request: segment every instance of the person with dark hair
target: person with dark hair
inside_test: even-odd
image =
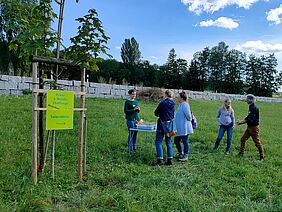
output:
[[[139,111],[140,113],[140,108],[138,100],[136,98],[136,90],[132,89],[131,88],[128,92],[130,98],[126,100],[124,106],[124,110],[126,121],[127,126],[128,130],[128,150],[129,152],[136,151],[137,139],[137,131],[130,131],[130,128],[134,128],[140,120]]]
[[[163,165],[163,152],[162,143],[165,135],[165,139],[167,148],[167,160],[165,164],[168,165],[172,165],[173,153],[172,142],[172,138],[167,136],[164,131],[163,127],[162,122],[169,121],[173,121],[174,118],[175,104],[172,97],[173,97],[173,92],[170,90],[166,90],[165,93],[165,97],[159,104],[155,110],[154,114],[158,117],[156,134],[156,138],[155,142],[157,155],[157,161],[156,165]]]
[[[246,141],[250,138],[251,136],[259,152],[260,158],[258,159],[263,160],[264,160],[265,156],[264,154],[264,150],[260,140],[259,134],[260,130],[259,125],[259,108],[256,106],[255,101],[255,96],[251,94],[247,94],[246,101],[249,106],[249,110],[248,115],[244,120],[239,120],[239,118],[236,122],[238,125],[247,124],[247,128],[245,132],[241,138],[241,142],[239,155],[243,155],[245,150]]]
[[[187,95],[185,91],[182,91],[179,95],[180,100],[180,104],[176,112],[175,118],[176,130],[177,132],[174,139],[174,142],[177,148],[178,152],[178,161],[183,161],[183,162],[188,160],[189,149],[189,144],[188,135],[193,133],[193,129],[191,121],[192,121],[192,116],[191,112],[190,107],[187,101]],[[181,140],[183,144],[183,151],[182,149]]]
[[[225,154],[227,155],[230,154],[230,150],[232,142],[232,133],[234,126],[235,122],[234,119],[234,111],[231,105],[231,100],[228,98],[226,98],[223,102],[223,103],[222,107],[219,108],[217,113],[216,118],[220,127],[216,141],[214,145],[214,149],[218,149],[220,142],[222,139],[226,130],[227,133],[227,145],[225,150]]]

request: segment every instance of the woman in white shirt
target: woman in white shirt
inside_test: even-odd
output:
[[[180,161],[187,161],[190,147],[189,149],[189,142],[188,135],[193,133],[192,122],[191,124],[192,117],[190,107],[187,101],[187,95],[185,91],[182,91],[179,95],[180,100],[180,104],[176,112],[175,119],[175,121],[177,132],[174,139],[174,142],[177,148],[179,156],[178,159]],[[182,147],[181,140],[183,144],[183,149]]]

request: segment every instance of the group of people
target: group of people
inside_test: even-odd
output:
[[[155,116],[158,117],[155,142],[157,158],[156,165],[172,165],[173,156],[172,137],[174,135],[174,142],[178,151],[177,160],[183,162],[188,160],[190,146],[189,145],[189,135],[193,133],[192,119],[192,115],[190,107],[187,101],[188,97],[185,91],[180,92],[178,97],[180,103],[178,108],[175,113],[175,103],[173,99],[173,92],[170,90],[166,90],[164,97],[158,105],[154,112]],[[264,160],[265,156],[263,147],[260,141],[259,134],[260,130],[259,125],[259,109],[255,103],[255,96],[251,94],[246,96],[246,101],[249,106],[249,111],[247,116],[245,119],[236,121],[236,125],[247,124],[247,128],[241,139],[241,143],[239,155],[244,155],[246,142],[251,136],[259,152],[260,156],[259,160]],[[230,154],[230,152],[232,141],[232,135],[235,124],[235,118],[234,111],[231,105],[231,100],[228,98],[223,101],[223,105],[218,109],[216,117],[219,127],[218,135],[213,148],[217,150],[221,141],[226,131],[227,133],[227,143],[225,151],[225,154]],[[124,112],[126,115],[126,122],[128,130],[128,152],[136,152],[137,136],[137,131],[129,130],[135,127],[141,120],[139,115],[140,109],[139,103],[136,97],[136,90],[132,89],[128,91],[130,98],[125,101],[124,108]],[[166,148],[167,146],[167,157],[165,162],[164,160],[162,143],[165,138]],[[167,126],[171,126],[171,131],[176,133],[167,133]]]

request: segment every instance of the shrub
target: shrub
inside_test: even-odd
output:
[[[32,90],[30,89],[23,89],[22,91],[23,95],[31,95],[32,94]]]
[[[145,89],[138,91],[137,92],[138,99],[143,100],[154,101],[158,101],[162,99],[164,94],[165,93],[161,90],[163,89],[157,88],[149,88]]]

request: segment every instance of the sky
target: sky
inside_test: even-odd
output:
[[[74,19],[85,16],[90,8],[94,8],[98,12],[98,16],[101,21],[106,34],[111,38],[108,43],[109,52],[116,60],[121,61],[120,53],[120,49],[125,39],[133,37],[138,41],[143,60],[148,60],[153,64],[161,65],[166,63],[169,51],[174,48],[178,58],[186,59],[189,63],[195,52],[201,51],[206,47],[213,47],[223,40],[229,47],[229,49],[236,49],[248,54],[267,55],[274,52],[278,62],[278,70],[282,70],[282,0],[79,0],[79,4],[74,0],[66,0],[65,7],[62,33],[63,43],[66,47],[70,45],[70,38],[76,35],[78,24]],[[56,13],[59,14],[59,7],[53,2],[53,7]],[[56,21],[52,28],[57,29]]]

